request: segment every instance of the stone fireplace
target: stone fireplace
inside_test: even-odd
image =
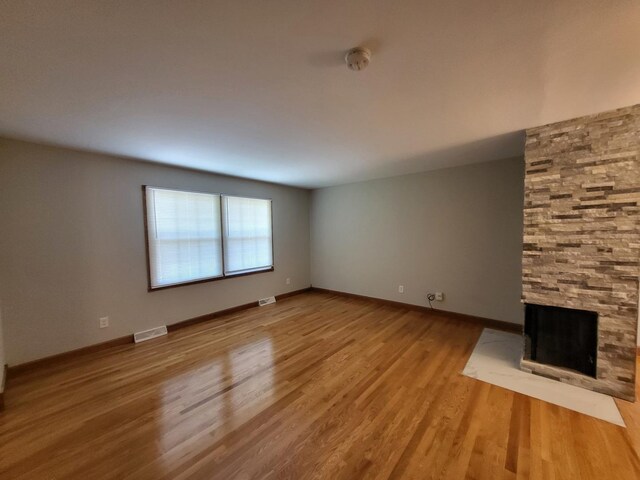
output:
[[[628,400],[635,401],[635,390],[640,260],[640,105],[534,128],[527,130],[525,152],[525,184],[523,262],[523,301],[526,307],[525,330],[525,350],[521,365],[523,370]]]

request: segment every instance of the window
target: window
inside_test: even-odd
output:
[[[149,273],[149,289],[154,290],[184,284],[211,280],[273,269],[271,209],[271,201],[204,193],[182,191],[146,186],[144,190],[145,198],[147,249]]]
[[[225,242],[224,249],[225,274],[234,274],[243,273],[271,268],[273,264],[272,255],[272,233],[271,200],[266,200],[226,196],[223,197],[224,233]]]
[[[220,195],[187,192],[146,187],[147,229],[150,278],[150,287],[155,288],[187,282],[219,277],[223,275],[221,226],[220,217]]]

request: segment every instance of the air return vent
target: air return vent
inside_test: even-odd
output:
[[[135,343],[139,343],[154,338],[168,334],[167,333],[167,326],[160,326],[147,330],[135,333],[134,338]]]
[[[269,297],[265,298],[259,300],[258,302],[259,306],[262,306],[274,303],[276,302],[276,300],[274,296]]]

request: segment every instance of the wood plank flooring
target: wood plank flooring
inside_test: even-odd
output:
[[[0,416],[0,479],[9,479],[397,479],[640,479],[640,409],[637,404],[619,403],[630,428],[626,429],[460,375],[482,327],[446,317],[312,291],[266,307],[252,309],[178,331],[148,343],[116,347],[9,378],[5,411]]]

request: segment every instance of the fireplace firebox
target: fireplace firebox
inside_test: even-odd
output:
[[[591,377],[596,378],[596,369],[598,341],[598,316],[597,312],[567,308],[530,304],[526,304],[525,311],[525,344],[524,359],[547,365],[569,369]]]

